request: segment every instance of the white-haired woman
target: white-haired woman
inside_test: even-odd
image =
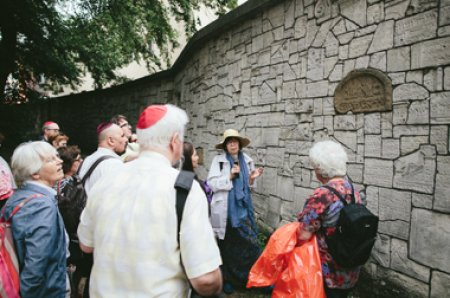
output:
[[[359,267],[351,268],[343,268],[338,265],[328,251],[325,235],[331,236],[334,232],[340,211],[343,205],[338,196],[324,186],[320,186],[314,190],[313,195],[308,198],[302,212],[298,214],[298,220],[303,224],[303,228],[300,232],[299,236],[300,240],[305,240],[310,238],[314,232],[317,237],[324,279],[325,292],[328,298],[345,298],[356,283],[359,275]],[[348,160],[346,152],[340,144],[329,140],[325,140],[314,144],[309,153],[310,162],[314,169],[315,174],[317,178],[322,184],[336,189],[350,204],[352,192],[357,203],[361,203],[361,199],[358,191],[354,189],[351,182],[347,180],[346,175],[347,169],[346,165]]]
[[[223,262],[222,270],[224,281],[223,291],[228,294],[234,292],[234,287],[245,288],[248,278],[249,271],[260,254],[260,250],[257,239],[257,231],[250,188],[254,186],[256,178],[263,174],[263,168],[256,168],[252,159],[246,154],[242,152],[243,148],[250,144],[250,140],[239,135],[238,130],[228,129],[224,132],[222,142],[216,145],[216,149],[223,149],[224,153],[215,156],[211,164],[208,179],[208,183],[214,192],[211,204],[211,223],[217,238]]]
[[[63,177],[62,163],[57,154],[56,149],[46,142],[38,141],[23,144],[16,148],[12,157],[12,170],[15,178],[21,186],[9,199],[6,203],[3,216],[6,220],[12,216],[12,232],[19,263],[20,275],[20,297],[65,297],[70,293],[66,270],[66,255],[68,242],[63,221],[57,207],[56,192],[52,187],[55,183]],[[25,203],[18,212],[12,215],[14,208],[25,201]]]

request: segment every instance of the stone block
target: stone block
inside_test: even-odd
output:
[[[450,6],[444,6],[446,7],[441,7],[439,13],[439,26],[443,26],[448,25],[450,24]]]
[[[287,201],[294,202],[294,196],[293,198],[294,192],[294,180],[292,177],[278,176],[277,185],[278,194],[277,194],[282,200]]]
[[[406,125],[396,125],[395,127],[394,125],[394,130],[393,134],[394,138],[398,138],[402,136],[428,136],[429,132],[429,126],[427,125],[418,125],[414,126]]]
[[[343,60],[348,58],[349,45],[348,47],[348,45],[344,45],[339,47],[339,53],[338,55],[339,59]]]
[[[377,237],[375,244],[372,251],[372,257],[376,262],[377,263],[382,266],[388,268],[390,263],[390,244],[391,240],[390,237],[386,236],[387,235],[378,234]]]
[[[421,145],[429,143],[428,142],[428,136],[402,136],[400,139],[401,146],[400,147],[400,151],[402,156],[406,155],[415,151],[419,149]]]
[[[381,157],[381,135],[366,135],[365,138],[365,152],[364,156],[367,157]]]
[[[393,5],[386,7],[385,8],[385,19],[387,20],[392,19],[396,20],[405,18],[406,12],[406,11],[410,2],[411,1],[401,1]]]
[[[281,221],[279,226],[283,225],[283,221],[290,222],[296,221],[297,217],[295,213],[296,210],[294,210],[294,203],[289,201],[281,201],[280,213],[281,219],[282,221]]]
[[[390,77],[392,85],[397,85],[406,83],[405,82],[405,72],[396,72],[394,73],[389,73],[388,76]]]
[[[443,37],[450,36],[450,25],[442,27],[440,27],[438,29],[438,37]]]
[[[355,130],[356,128],[355,116],[353,115],[338,115],[334,117],[334,130]]]
[[[322,107],[323,115],[329,115],[327,116],[334,115],[335,115],[334,104],[334,98],[332,97],[326,97],[322,99]]]
[[[353,58],[361,56],[366,54],[371,43],[373,38],[373,34],[369,34],[371,35],[362,36],[362,37],[355,38],[350,42],[349,47],[349,58]]]
[[[421,70],[414,70],[416,71],[411,71],[407,72],[406,77],[406,82],[409,83],[416,83],[420,85],[422,85],[423,81],[423,75]]]
[[[436,182],[435,197],[434,202],[433,209],[445,212],[450,212],[450,201],[449,197],[450,189],[450,156],[437,156],[437,169]]]
[[[408,258],[408,251],[407,242],[403,241],[393,238],[391,242],[391,249],[392,253],[391,258],[391,268],[397,271],[424,282],[428,283],[430,276],[430,269],[413,261]]]
[[[274,196],[269,196],[269,197],[266,201],[268,205],[268,207],[266,215],[264,219],[265,223],[271,227],[273,228],[277,228],[281,219],[280,213],[281,209],[281,203],[283,201],[279,198]]]
[[[313,175],[310,170],[303,168],[299,167],[295,167],[294,170],[294,185],[297,186],[305,187],[309,187],[311,183],[311,175]]]
[[[378,52],[390,49],[393,47],[394,26],[394,22],[393,20],[389,20],[378,25],[374,35],[373,40],[369,48],[368,53],[370,54],[371,53]]]
[[[268,147],[266,150],[265,159],[264,157],[263,164],[266,166],[272,167],[276,168],[281,166],[283,164],[284,156],[284,148],[272,147]]]
[[[338,82],[342,80],[343,65],[341,64],[336,64],[334,68],[331,72],[328,78],[330,81],[331,82]],[[450,75],[450,70],[449,72],[449,77]]]
[[[364,184],[371,185],[386,187],[392,187],[393,175],[393,163],[392,161],[376,159],[372,158],[366,158],[364,161],[365,166],[364,169]]]
[[[324,44],[325,50],[325,55],[326,57],[337,56],[338,54],[339,41],[336,38],[330,31],[327,36]]]
[[[431,10],[397,21],[395,26],[394,45],[399,46],[410,44],[435,37],[437,28],[437,10]]]
[[[430,122],[433,124],[450,124],[450,92],[441,92],[439,93],[432,93],[430,97]]]
[[[351,176],[352,181],[356,183],[362,183],[363,181],[363,166],[364,165],[360,164],[349,163],[347,167],[347,173],[350,178]]]
[[[429,101],[427,100],[423,100],[421,101],[415,101],[411,103],[409,108],[408,111],[408,117],[407,124],[425,124],[429,123]]]
[[[328,95],[328,81],[318,81],[320,82],[308,83],[306,85],[306,94],[308,98],[319,97],[323,97]]]
[[[402,124],[406,124],[408,115],[408,109],[409,105],[406,103],[402,104],[397,104],[393,105],[393,119],[392,121],[394,125]]]
[[[350,1],[345,1],[339,2],[341,14],[348,19],[362,27],[363,27],[367,24],[366,13],[367,8],[367,4],[366,0],[348,0]]]
[[[386,112],[382,114],[381,121],[381,133],[383,138],[392,138],[393,136],[393,113],[391,112]]]
[[[356,133],[356,132],[339,131],[335,131],[334,136],[337,141],[341,143],[346,147],[351,149],[351,150],[355,151],[357,150]]]
[[[382,52],[378,53],[371,54],[369,66],[373,68],[378,69],[382,71],[386,71],[387,64],[386,61],[387,61],[386,56],[386,52]]]
[[[323,77],[325,78],[329,77],[330,72],[334,69],[334,67],[336,64],[338,60],[338,57],[336,56],[334,57],[326,58],[324,59],[323,70]]]
[[[358,58],[357,57],[355,64],[355,68],[359,69],[364,68],[368,68],[370,61],[370,56],[363,56]]]
[[[412,259],[418,262],[445,272],[450,272],[450,245],[447,244],[450,243],[450,215],[446,214],[442,214],[422,209],[415,208],[412,210],[411,221],[411,233],[409,243],[409,254]]]
[[[433,195],[427,195],[423,194],[413,193],[412,196],[412,206],[414,207],[426,209],[432,209],[433,205]]]
[[[279,144],[280,128],[265,128],[261,130],[261,141],[264,146],[278,146]],[[256,143],[254,146],[256,147]]]
[[[332,21],[327,21],[323,23],[322,23],[312,43],[312,47],[323,47],[327,37],[330,30],[331,24],[332,26]]]
[[[408,47],[398,47],[400,48],[395,48],[387,52],[387,70],[391,72],[400,71],[405,71],[410,70],[411,65],[410,56],[410,48]]]
[[[411,205],[411,192],[406,192],[383,188],[379,188],[379,233],[390,235],[402,239],[407,240],[409,236]]]
[[[355,35],[354,31],[346,33],[339,35],[338,36],[339,44],[342,45],[348,45]]]
[[[411,52],[411,65],[412,69],[431,67],[433,67],[450,63],[450,52],[449,48],[450,42],[450,37],[443,37],[445,38],[440,38],[422,42],[412,45]]]
[[[445,67],[444,70],[444,83],[443,81],[444,86],[444,90],[450,90],[450,67]]]
[[[381,2],[367,7],[367,21],[369,25],[371,24],[378,23],[384,20],[385,15],[384,12],[384,4],[385,3]]]
[[[426,71],[425,70],[424,77],[424,86],[430,91],[442,91],[443,89],[443,70],[440,66],[439,68]]]
[[[430,298],[438,298],[445,297],[447,296],[449,292],[450,278],[450,274],[448,274],[434,270],[432,274],[430,288],[431,286]]]
[[[437,152],[442,155],[446,155],[448,152],[449,135],[448,126],[444,125],[440,125],[436,126],[431,126],[430,137],[430,143],[436,145]]]
[[[324,54],[324,49],[320,48],[311,48],[308,52],[307,76],[307,79],[313,80],[315,81],[323,79],[323,61],[325,53]]]
[[[374,214],[378,216],[379,214],[379,189],[378,187],[368,186],[366,190],[366,207]]]
[[[275,193],[276,195],[277,191],[277,169],[272,167],[267,167],[267,165],[264,169],[264,175],[262,176],[260,181],[258,181],[258,186],[262,186],[262,192],[266,194]]]
[[[382,141],[382,157],[386,159],[395,159],[399,157],[400,155],[400,143],[398,139],[387,139],[383,138]]]
[[[382,277],[389,281],[389,284],[397,285],[397,286],[407,290],[407,292],[402,295],[398,296],[398,291],[393,290],[390,294],[393,296],[387,295],[390,297],[397,297],[420,298],[427,297],[429,293],[429,284],[417,280],[417,279],[409,277],[403,274],[397,272],[393,270],[388,270]]]

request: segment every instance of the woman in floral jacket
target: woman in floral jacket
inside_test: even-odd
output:
[[[334,233],[336,224],[339,217],[339,212],[343,206],[343,204],[338,197],[327,188],[321,186],[316,188],[312,196],[307,199],[303,211],[298,214],[298,219],[303,225],[302,230],[298,232],[300,240],[305,240],[310,238],[314,232],[317,237],[327,298],[345,298],[357,282],[359,275],[360,267],[350,268],[342,268],[335,262],[329,252],[325,239],[325,235],[330,236]],[[327,185],[336,189],[349,203],[351,202],[352,184],[346,178],[346,171],[347,155],[342,146],[336,142],[330,141],[322,141],[315,144],[310,150],[309,157],[317,178],[323,185]],[[361,203],[360,193],[355,189],[354,194],[357,203]]]

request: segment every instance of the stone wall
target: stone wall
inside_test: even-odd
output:
[[[450,165],[449,138],[450,112],[450,0],[296,0],[274,1],[251,0],[234,12],[198,33],[186,48],[171,71],[108,90],[52,100],[37,107],[2,108],[2,119],[13,119],[10,126],[1,120],[0,130],[12,131],[15,121],[39,123],[50,117],[61,124],[74,141],[84,145],[84,152],[95,149],[94,125],[103,118],[119,112],[128,115],[134,122],[139,112],[149,103],[170,102],[186,108],[191,120],[186,138],[203,149],[204,166],[199,171],[201,178],[206,176],[208,166],[216,152],[213,148],[224,129],[234,127],[253,141],[247,151],[265,171],[253,197],[259,222],[271,230],[292,219],[318,184],[308,161],[308,150],[315,141],[329,138],[342,143],[349,156],[349,174],[358,187],[365,191],[369,208],[380,217],[379,235],[372,259],[365,269],[382,290],[366,291],[365,297],[446,297],[450,291]],[[379,112],[350,112],[339,115],[335,109],[335,90],[352,70],[376,69],[386,76],[392,88],[392,108]]]

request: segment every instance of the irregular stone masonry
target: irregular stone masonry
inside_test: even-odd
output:
[[[16,141],[30,131],[37,132],[39,124],[50,118],[57,121],[74,142],[81,145],[85,153],[95,148],[95,136],[93,128],[97,123],[115,113],[123,113],[135,122],[139,112],[148,104],[166,102],[174,103],[186,109],[191,120],[186,137],[204,151],[204,164],[199,171],[200,177],[206,177],[209,164],[216,152],[213,148],[224,129],[233,127],[252,140],[247,152],[265,169],[254,194],[255,208],[259,223],[271,229],[294,219],[307,198],[318,185],[308,161],[308,150],[315,141],[329,138],[342,143],[349,156],[348,172],[358,188],[365,189],[368,208],[380,216],[379,238],[372,259],[365,269],[375,278],[385,278],[410,292],[408,297],[447,297],[450,290],[450,154],[449,150],[450,100],[450,0],[253,0],[237,9],[236,13],[209,26],[196,35],[172,70],[112,89],[51,100],[38,106],[1,108],[1,119],[10,119],[0,123],[1,131],[18,131]],[[338,85],[353,69],[375,69],[384,73],[392,85],[392,111],[337,114],[333,95]]]

